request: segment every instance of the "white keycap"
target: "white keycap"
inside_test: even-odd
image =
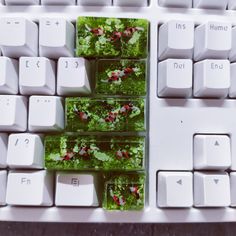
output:
[[[18,61],[7,57],[0,57],[0,93],[3,94],[18,94]]]
[[[0,131],[26,131],[27,127],[27,100],[26,98],[22,96],[12,95],[0,95]]]
[[[228,60],[205,60],[194,64],[194,96],[199,97],[209,97],[222,98],[227,96],[229,91],[230,83],[230,64]]]
[[[192,69],[193,65],[192,60],[188,59],[168,59],[164,61],[159,63],[158,70],[158,95],[162,97],[187,97],[191,96],[192,90]]]
[[[28,127],[29,131],[42,131],[46,132],[53,131],[60,131],[65,128],[64,127],[64,110],[62,100],[60,97],[52,96],[31,96],[29,100],[29,125]]]
[[[44,5],[75,5],[75,2],[77,1],[73,0],[41,0],[41,4]]]
[[[228,0],[228,9],[231,10],[235,10],[236,8],[236,1],[234,0]]]
[[[217,170],[224,169],[222,170],[229,168],[231,165],[231,151],[230,140],[229,136],[225,135],[195,135],[194,138],[194,168],[197,169],[205,169],[209,170],[213,169]]]
[[[225,172],[221,173],[220,171],[219,173],[195,172],[194,175],[194,206],[199,207],[225,207],[230,205],[230,183],[228,174]]]
[[[142,7],[147,6],[147,0],[128,0],[130,1],[124,0],[113,0],[113,5],[116,6],[127,6]]]
[[[39,5],[39,0],[5,0],[5,4],[8,5]]]
[[[37,25],[33,22],[27,19],[18,17],[6,17],[0,19],[0,32],[5,32],[0,34],[0,46],[2,51],[2,55],[11,57],[16,58],[23,56],[37,56],[38,52],[38,29]]]
[[[42,95],[54,95],[55,93],[56,80],[55,75],[55,62],[44,57],[22,57],[20,58],[19,69],[19,83],[20,93],[24,95],[35,95],[33,94]]]
[[[227,59],[232,46],[232,36],[231,23],[215,22],[211,21],[213,22],[208,22],[199,26],[195,29],[195,38],[194,57],[195,61],[201,60],[204,59]],[[185,42],[185,40],[182,41]]]
[[[192,173],[188,172],[159,172],[158,174],[157,199],[159,208],[160,207],[191,207],[193,204],[193,180]]]
[[[53,175],[45,170],[39,171],[12,171],[8,173],[7,187],[6,200],[7,204],[14,205],[37,206],[51,206],[53,203]]]
[[[36,134],[22,133],[24,134],[10,134],[9,137],[8,145],[7,158],[7,165],[11,168],[25,168],[32,169],[36,168],[42,169],[44,165],[44,148],[42,140],[40,136]]]
[[[99,206],[97,190],[98,185],[97,184],[98,182],[97,175],[93,174],[81,174],[73,173],[57,172],[56,179],[56,189],[55,204],[58,206]]]
[[[194,23],[191,21],[179,21],[173,20],[161,25],[161,26],[159,30],[159,59],[161,60],[169,58],[192,58],[193,51],[194,45]]]
[[[236,98],[236,63],[231,63],[230,66],[230,74],[231,80],[229,92],[229,97],[234,98]]]
[[[106,6],[104,5],[108,6],[112,5],[112,0],[77,0],[77,5],[90,6],[98,6],[102,5]]]
[[[57,83],[57,94],[60,95],[83,95],[91,93],[90,81],[89,81],[88,77],[89,65],[87,60],[83,58],[69,58],[63,57],[65,58],[61,58],[58,60]]]
[[[231,172],[230,175],[230,185],[231,201],[231,205],[232,207],[236,207],[236,172]]]
[[[1,170],[0,173],[0,205],[6,205],[6,197],[7,181],[7,171],[5,170]]]
[[[229,54],[229,59],[231,62],[235,62],[236,60],[236,27],[233,27],[232,30],[232,47]],[[235,2],[236,4],[236,1]]]
[[[159,5],[165,7],[176,7],[187,8],[191,8],[192,6],[192,0],[181,0],[183,1],[175,0],[159,0]]]
[[[0,168],[5,168],[7,165],[6,161],[7,159],[7,155],[8,139],[8,134],[2,133],[0,133],[0,151],[1,149],[0,154]]]
[[[228,1],[229,0],[193,0],[193,4],[194,8],[198,8],[215,9],[226,9],[226,8]]]
[[[60,57],[66,56],[70,57],[74,55],[74,47],[75,29],[72,23],[62,18],[41,18],[39,22],[39,55],[42,56],[50,58],[56,58],[56,59]]]

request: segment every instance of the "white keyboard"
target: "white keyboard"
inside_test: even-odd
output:
[[[0,6],[0,175],[0,221],[76,222],[150,222],[155,223],[178,222],[218,222],[235,221],[236,217],[236,41],[236,0],[76,0],[4,0]]]

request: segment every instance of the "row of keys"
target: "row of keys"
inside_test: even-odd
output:
[[[188,59],[168,59],[163,61],[158,64],[158,96],[163,97],[190,97],[192,96],[202,98],[224,98],[228,96],[231,98],[236,98],[236,82],[235,78],[236,74],[236,63],[231,63],[227,60],[205,60],[197,62],[193,65],[192,60]]]
[[[79,207],[92,206],[97,207],[101,205],[101,200],[104,209],[111,210],[141,210],[144,206],[144,184],[145,178],[143,174],[132,174],[116,175],[112,177],[106,177],[105,182],[102,177],[102,176],[97,173],[80,173],[56,172],[55,197],[55,206],[74,206]],[[1,185],[0,190],[0,204],[3,205],[7,204],[21,206],[52,206],[54,202],[54,174],[43,169],[42,171],[10,171],[7,178],[7,171],[0,171],[0,181]]]
[[[148,3],[147,0],[128,0],[130,1],[122,0],[5,0],[5,3],[3,2],[5,5],[40,5],[38,4],[45,5],[73,5],[92,6],[112,6],[110,5],[119,6],[129,6],[140,7],[147,6]]]
[[[236,4],[235,0],[216,0],[218,1],[212,0],[180,0],[182,1],[176,0],[159,0],[159,5],[165,7],[175,7],[186,8],[190,8],[193,6],[194,8],[211,9],[217,9],[226,10],[224,9],[235,10],[236,8]]]
[[[236,207],[236,196],[235,192],[236,184],[236,172],[231,172],[229,177],[229,174],[225,172],[194,172],[194,175],[190,172],[168,172],[160,171],[157,176],[158,180],[157,189],[157,205],[160,207],[167,207],[165,208],[174,207],[193,207],[191,206],[200,207],[225,207],[229,206]]]
[[[159,31],[159,60],[163,60],[169,58],[181,58],[190,59],[192,58],[196,61],[207,59],[225,59],[229,58],[232,62],[236,60],[236,27],[232,27],[230,23],[224,22],[217,22],[209,21],[194,28],[194,23],[191,21],[180,21],[172,20],[160,26]]]

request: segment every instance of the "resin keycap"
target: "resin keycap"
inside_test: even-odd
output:
[[[80,97],[78,98],[66,98],[66,130],[70,132],[83,131],[124,131],[145,131],[145,99],[141,98],[103,98],[99,99],[93,98],[84,98]]]
[[[112,177],[108,178],[105,184],[103,203],[103,208],[107,210],[142,210],[144,206],[144,193],[145,179],[145,175],[141,173],[132,173],[134,174],[129,174],[125,175],[125,174],[116,175]]]
[[[134,58],[144,58],[147,56],[148,34],[148,21],[144,19],[124,19],[116,18],[94,17],[78,17],[77,22],[77,50],[76,52],[77,56],[86,57],[111,57]]]
[[[113,95],[146,96],[146,60],[109,60],[103,59],[97,61],[97,67],[96,80],[97,78],[96,84],[95,93],[103,95]]]
[[[144,168],[145,148],[145,137],[102,137],[82,136],[74,135],[70,136],[64,135],[55,135],[45,137],[45,165],[47,169],[62,170],[130,170],[141,170]]]

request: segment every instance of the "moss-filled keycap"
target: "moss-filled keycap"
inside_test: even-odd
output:
[[[124,19],[116,18],[94,17],[78,17],[77,22],[77,48],[76,52],[77,56],[88,57],[112,57],[135,58],[147,58],[148,38],[148,21],[144,19]]]
[[[65,135],[56,135],[54,136],[46,136],[45,141],[45,166],[47,169],[62,170],[126,170],[130,171],[144,169],[145,145],[145,137],[103,137],[95,136],[97,137],[72,135],[71,136]]]
[[[97,79],[96,84],[96,88],[95,90],[96,94],[107,95],[113,95],[146,96],[146,60],[126,60],[128,59],[116,60],[115,59],[109,60],[105,59],[105,60],[102,59],[97,61],[97,68],[96,77]]]
[[[66,129],[68,132],[85,131],[103,131],[107,132],[112,131],[117,131],[121,132],[126,131],[145,131],[145,99],[143,98],[101,98],[102,99],[78,97],[80,98],[66,98]]]
[[[105,183],[104,195],[103,204],[103,208],[107,210],[141,210],[144,208],[144,204],[145,188],[144,190],[145,182],[145,176],[142,172],[142,174],[138,173],[134,173],[132,174],[126,174],[128,175],[123,174],[117,175],[107,179]]]

